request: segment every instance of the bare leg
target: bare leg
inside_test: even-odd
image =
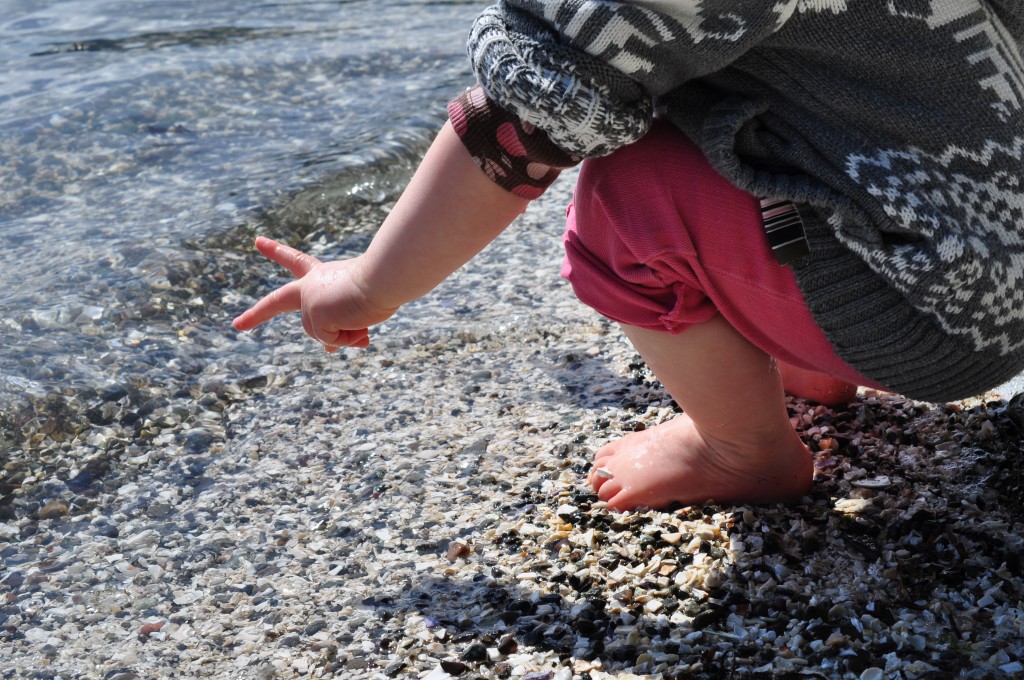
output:
[[[677,335],[624,326],[626,335],[685,413],[668,422],[608,444],[597,453],[590,481],[601,499],[614,508],[663,507],[674,501],[690,504],[713,500],[720,502],[767,502],[794,501],[809,489],[814,471],[810,454],[789,423],[781,377],[775,361],[736,332],[720,315]],[[596,474],[597,467],[611,472],[611,479]]]
[[[827,406],[836,406],[846,404],[855,398],[857,390],[857,385],[845,381],[828,375],[801,368],[778,360],[778,365],[786,392],[794,396],[814,401]]]

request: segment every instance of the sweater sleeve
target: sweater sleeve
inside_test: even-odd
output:
[[[790,17],[798,0],[771,2],[764,0],[637,0],[622,3],[608,0],[501,0],[483,12],[475,22],[467,45],[474,71],[488,97],[526,123],[544,130],[552,142],[571,155],[584,157],[605,155],[644,136],[653,116],[655,99],[688,81],[724,68],[778,29]]]

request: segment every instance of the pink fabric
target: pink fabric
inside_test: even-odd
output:
[[[563,271],[580,300],[610,319],[630,325],[677,334],[720,313],[749,341],[780,360],[862,385],[880,387],[851,368],[836,355],[805,304],[792,271],[776,262],[764,236],[758,199],[736,188],[715,172],[694,144],[669,124],[658,121],[643,139],[606,157],[584,160],[568,214]]]

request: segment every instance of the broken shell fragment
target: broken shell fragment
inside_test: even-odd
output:
[[[885,488],[892,485],[892,481],[887,475],[882,475],[872,478],[857,480],[850,483],[856,487],[871,489],[878,489]]]

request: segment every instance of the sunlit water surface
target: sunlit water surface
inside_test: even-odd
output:
[[[218,353],[238,351],[225,324],[240,309],[226,308],[233,292],[249,296],[269,284],[252,275],[251,237],[261,231],[297,242],[317,238],[364,240],[441,123],[447,99],[472,80],[463,48],[470,21],[485,3],[419,0],[241,3],[228,0],[141,2],[134,0],[6,0],[0,23],[0,447],[12,445],[24,428],[39,427],[40,410],[53,412],[53,420],[84,418],[69,411],[122,390],[160,383],[165,390],[181,389]]]

